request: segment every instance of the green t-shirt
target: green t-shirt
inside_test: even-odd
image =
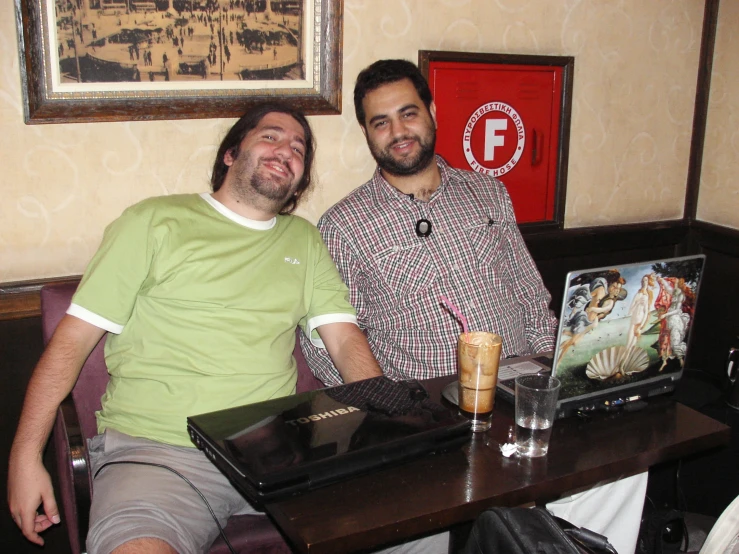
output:
[[[249,220],[234,213],[207,194],[172,196],[149,199],[129,208],[107,228],[101,246],[91,262],[74,297],[68,313],[111,332],[106,342],[105,353],[110,380],[97,416],[99,433],[109,427],[131,435],[176,445],[193,446],[186,432],[186,417],[295,393],[296,363],[292,355],[297,324],[310,336],[317,326],[335,322],[356,322],[355,312],[348,300],[348,292],[315,226],[297,216],[279,216],[267,222]]]

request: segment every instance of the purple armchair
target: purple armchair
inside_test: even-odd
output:
[[[109,378],[103,355],[104,336],[84,364],[74,389],[58,410],[53,435],[59,484],[58,497],[68,530],[72,554],[86,553],[85,543],[88,528],[92,486],[86,440],[96,434],[95,411],[100,409],[100,402]],[[235,550],[242,554],[288,554],[293,552],[267,516],[246,515],[230,517],[225,532]],[[69,307],[77,283],[44,286],[41,292],[41,306],[43,337],[46,344]],[[297,341],[294,353],[298,366],[297,392],[321,388],[322,384],[311,374]],[[229,550],[220,536],[209,549],[209,554],[227,554]]]

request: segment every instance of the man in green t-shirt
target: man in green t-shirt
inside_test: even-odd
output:
[[[87,545],[89,552],[201,552],[207,550],[219,530],[198,494],[181,478],[161,467],[114,463],[118,461],[156,463],[181,472],[204,494],[222,525],[233,514],[254,511],[223,476],[187,438],[186,416],[293,394],[296,382],[296,363],[292,356],[297,325],[315,345],[326,349],[346,383],[382,374],[357,323],[346,289],[315,227],[301,218],[290,215],[310,184],[315,141],[305,116],[282,103],[268,103],[254,108],[239,120],[224,138],[216,157],[212,176],[213,194],[154,197],[131,207],[107,228],[101,246],[88,267],[68,311],[55,332],[30,381],[9,464],[8,498],[13,519],[31,542],[44,544],[39,534],[60,519],[50,480],[40,458],[60,403],[71,390],[87,356],[107,330],[105,353],[110,379],[97,416],[99,434],[89,443],[92,468],[96,474]]]

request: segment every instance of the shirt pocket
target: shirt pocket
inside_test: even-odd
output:
[[[437,277],[435,268],[431,258],[424,244],[419,242],[402,245],[396,245],[381,249],[374,257],[376,267],[382,280],[395,295],[400,297],[419,293],[432,287]]]
[[[465,228],[465,238],[471,246],[475,256],[478,269],[486,273],[494,272],[505,258],[505,250],[507,247],[507,242],[504,235],[502,223],[486,221],[484,222],[472,223]]]

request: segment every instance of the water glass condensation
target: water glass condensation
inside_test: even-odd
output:
[[[544,375],[524,375],[516,378],[515,385],[515,403],[516,443],[517,455],[531,457],[543,456],[547,454],[555,416],[560,385],[560,381],[556,378]]]

